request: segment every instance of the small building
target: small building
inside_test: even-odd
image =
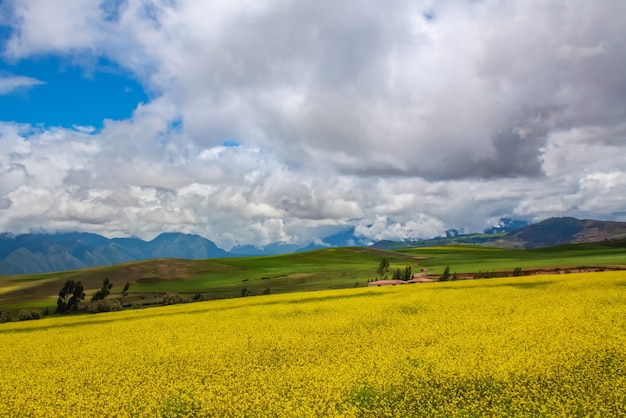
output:
[[[411,284],[414,283],[423,283],[434,282],[434,280],[426,278],[427,277],[415,277],[406,282]]]
[[[379,280],[377,281],[370,282],[369,281],[368,286],[369,287],[392,286],[404,284],[407,284],[407,282],[402,280]]]

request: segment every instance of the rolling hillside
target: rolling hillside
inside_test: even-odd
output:
[[[146,306],[159,304],[165,292],[178,293],[187,298],[218,299],[254,295],[356,287],[362,287],[377,277],[376,270],[384,256],[390,263],[389,278],[395,269],[411,266],[414,273],[426,269],[427,274],[437,276],[449,265],[451,272],[471,277],[476,272],[510,272],[518,266],[526,272],[544,270],[576,271],[582,267],[626,268],[626,241],[608,241],[594,244],[576,244],[528,250],[510,249],[470,245],[415,248],[392,251],[363,247],[329,249],[275,256],[194,260],[176,259],[152,259],[64,272],[0,277],[0,308],[18,309],[24,307],[55,308],[58,291],[66,280],[80,281],[84,284],[88,300],[100,286],[104,278],[108,277],[114,285],[111,297],[118,298],[125,284],[129,283],[131,291],[125,303]]]
[[[211,241],[196,235],[165,233],[148,242],[135,238],[124,238],[108,239],[99,235],[84,233],[49,234],[29,234],[14,236],[7,234],[0,235],[0,275],[29,274],[73,270],[159,258],[173,258],[193,260],[234,257],[274,255],[307,251],[324,248],[365,245],[355,234],[354,228],[326,237],[323,242],[301,248],[295,245],[274,244],[261,248],[250,246],[236,246],[229,252],[219,248]],[[595,242],[626,238],[626,223],[594,220],[580,220],[572,218],[553,218],[512,231],[520,222],[511,221],[502,228],[493,228],[483,234],[452,234],[448,236],[414,242],[381,241],[374,244],[373,249],[399,251],[405,249],[437,246],[467,244],[492,246],[506,248],[538,248],[570,243]]]

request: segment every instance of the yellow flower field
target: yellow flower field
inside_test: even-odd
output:
[[[263,296],[85,316],[66,317],[0,325],[0,417],[160,417],[213,416],[218,417],[429,416],[626,416],[626,272],[540,276]]]

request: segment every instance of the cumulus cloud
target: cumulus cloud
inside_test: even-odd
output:
[[[506,2],[406,1],[342,3],[327,1],[210,2],[138,0],[91,2],[79,1],[12,0],[8,4],[11,35],[4,45],[4,56],[14,61],[44,54],[60,54],[80,63],[105,57],[132,72],[154,99],[138,106],[130,120],[104,121],[101,130],[78,126],[71,130],[0,124],[0,201],[0,228],[17,231],[39,226],[149,237],[165,229],[199,233],[227,247],[237,242],[264,245],[276,241],[307,244],[323,229],[352,225],[366,239],[413,239],[439,235],[449,228],[481,230],[500,217],[521,217],[530,220],[562,214],[620,219],[624,216],[623,185],[626,106],[626,3],[620,0],[594,2],[590,0]],[[0,93],[13,90],[20,77],[0,78]]]

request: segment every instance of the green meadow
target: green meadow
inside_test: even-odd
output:
[[[111,297],[118,297],[127,282],[131,287],[125,303],[137,307],[157,305],[161,301],[164,293],[179,293],[183,298],[220,299],[254,295],[360,287],[366,286],[368,281],[377,279],[376,269],[384,256],[390,263],[389,278],[395,269],[410,266],[415,273],[423,269],[431,276],[441,274],[447,265],[452,273],[467,274],[479,272],[508,272],[518,267],[524,270],[572,269],[588,267],[626,268],[626,250],[623,243],[608,242],[596,244],[578,244],[531,250],[507,249],[470,245],[459,245],[402,249],[394,251],[360,247],[336,248],[276,256],[198,260],[160,259],[133,262],[118,265],[63,272],[0,277],[0,309],[18,310],[31,307],[54,312],[58,291],[66,280],[81,281],[85,287],[88,300],[100,286],[104,278],[108,277],[114,285]]]

